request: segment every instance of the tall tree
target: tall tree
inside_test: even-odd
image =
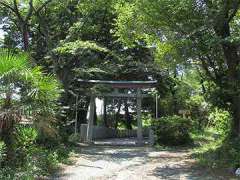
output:
[[[122,80],[120,79],[129,80],[146,80],[153,77],[153,72],[149,69],[153,69],[157,70],[157,68],[153,63],[152,55],[149,49],[139,45],[134,48],[125,48],[121,43],[117,41],[117,37],[113,34],[115,18],[116,18],[115,3],[118,1],[98,0],[93,2],[92,0],[82,0],[78,5],[80,19],[79,17],[76,21],[70,28],[64,41],[62,41],[58,48],[53,52],[54,66],[64,85],[66,91],[65,103],[63,104],[71,106],[73,101],[70,94],[68,94],[69,89],[72,91],[83,94],[86,92],[86,87],[76,82],[79,79],[89,79]],[[157,72],[159,78],[161,78],[159,68]],[[85,118],[81,118],[82,122]],[[71,109],[70,107],[69,114],[70,114]],[[83,89],[80,92],[79,89]]]
[[[162,49],[162,54],[167,55],[161,57],[161,60],[169,60],[174,61],[176,58],[169,59],[170,55],[178,54],[182,56],[182,61],[200,65],[205,72],[209,79],[213,81],[221,90],[225,97],[223,100],[226,108],[231,110],[233,117],[233,134],[240,134],[240,94],[239,53],[239,36],[240,34],[238,26],[239,16],[239,10],[240,0],[221,0],[217,1],[207,0],[178,0],[174,1],[168,0],[156,0],[142,1],[136,0],[131,2],[119,3],[118,7],[119,15],[116,24],[116,33],[123,42],[130,44],[133,42],[145,41],[150,45],[155,45],[158,49]]]
[[[23,49],[27,52],[29,48],[30,30],[30,22],[33,16],[38,15],[43,9],[45,7],[53,0],[38,1],[30,0],[26,1],[10,0],[4,0],[0,1],[0,8],[4,11],[8,21],[11,21],[15,24],[22,36]]]

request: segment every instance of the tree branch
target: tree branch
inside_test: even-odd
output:
[[[48,0],[44,2],[36,11],[36,13],[39,13],[45,6],[51,2],[52,2],[52,0]]]
[[[13,12],[15,13],[15,9],[8,4],[4,2],[1,2],[0,0],[0,5],[2,5],[9,9]]]
[[[232,21],[231,20],[235,17],[236,14],[239,9],[240,4],[240,0],[237,0],[233,2],[233,12],[229,15],[228,19],[228,23]]]
[[[29,10],[27,15],[25,19],[25,22],[28,22],[31,17],[33,13],[33,8],[34,10],[33,5],[33,0],[30,0],[29,3]]]
[[[216,77],[214,77],[214,76],[210,71],[208,67],[209,67],[209,66],[204,58],[200,56],[198,56],[202,63],[201,63],[203,68],[208,76],[209,77],[215,82],[216,82]]]
[[[18,8],[17,0],[14,0],[14,11],[17,16],[22,23],[24,23],[24,20],[21,15]]]

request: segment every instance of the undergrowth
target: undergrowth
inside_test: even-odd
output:
[[[201,132],[196,132],[192,133],[192,136],[195,142],[195,147],[193,150],[193,157],[196,158],[200,166],[206,167],[214,169],[227,169],[232,171],[230,172],[233,172],[238,168],[240,167],[240,139],[238,138],[230,138],[225,134],[218,133],[216,130],[212,129],[206,129],[204,132],[200,133]]]

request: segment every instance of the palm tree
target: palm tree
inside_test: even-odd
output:
[[[12,137],[14,129],[14,126],[24,118],[27,119],[31,119],[34,125],[38,129],[42,136],[52,135],[56,133],[51,123],[55,120],[55,114],[57,107],[57,102],[60,92],[58,81],[51,75],[47,75],[43,73],[41,67],[31,67],[28,55],[24,53],[20,52],[14,54],[6,50],[2,49],[0,51],[0,132],[0,136],[6,144],[7,146],[9,158],[13,156],[12,151],[13,139]]]

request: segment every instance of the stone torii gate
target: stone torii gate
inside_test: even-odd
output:
[[[144,94],[142,94],[141,90],[144,89],[154,87],[155,84],[156,86],[157,81],[112,81],[92,80],[78,80],[79,82],[84,83],[96,85],[95,84],[107,85],[115,90],[111,93],[104,93],[99,95],[91,94],[90,97],[90,102],[88,110],[88,114],[87,121],[88,119],[87,132],[87,136],[86,138],[87,142],[91,143],[92,141],[93,131],[93,127],[95,102],[95,98],[98,97],[107,97],[132,98],[136,98],[137,100],[137,127],[138,125],[137,132],[137,136],[138,144],[142,144],[143,139],[142,126],[141,110],[142,104],[142,99],[145,97],[151,97],[151,96]],[[136,89],[136,93],[132,94],[126,93],[119,93],[118,89]]]

